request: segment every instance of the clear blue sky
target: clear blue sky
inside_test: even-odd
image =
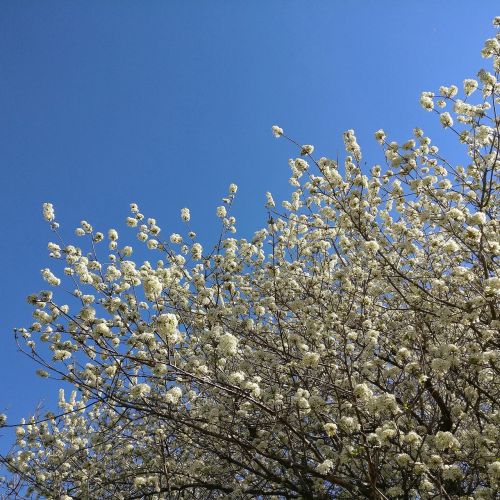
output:
[[[207,242],[218,226],[214,211],[231,181],[240,185],[234,214],[239,219],[239,237],[249,236],[265,224],[264,193],[269,190],[281,201],[289,191],[287,158],[297,154],[286,141],[273,139],[269,128],[276,122],[301,143],[314,143],[319,157],[342,155],[342,131],[355,128],[368,167],[384,160],[372,133],[381,127],[397,141],[408,138],[414,125],[425,129],[450,157],[461,157],[459,147],[441,132],[434,116],[420,109],[419,93],[474,76],[483,63],[479,54],[484,39],[493,35],[491,19],[500,13],[497,1],[353,1],[236,0],[216,1],[43,1],[3,0],[0,6],[0,182],[3,218],[0,248],[3,280],[0,289],[0,412],[8,411],[10,424],[32,411],[39,400],[55,407],[57,387],[34,376],[35,365],[16,351],[11,327],[30,325],[32,308],[24,301],[27,294],[46,288],[39,271],[50,264],[45,247],[52,236],[40,214],[43,201],[53,202],[67,240],[80,220],[87,219],[100,231],[115,226],[125,236],[124,222],[130,202],[137,202],[146,215],[156,217],[166,234],[179,229],[179,209],[187,205],[191,209],[193,226]],[[126,234],[135,243],[132,230]]]

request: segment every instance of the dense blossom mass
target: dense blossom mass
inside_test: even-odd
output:
[[[486,41],[482,55],[493,60],[493,72],[481,69],[477,79],[464,79],[463,92],[453,85],[421,94],[422,107],[438,114],[441,123],[465,149],[463,165],[449,164],[420,128],[404,143],[390,142],[383,130],[374,133],[385,154],[385,164],[365,172],[361,165],[362,154],[353,129],[343,134],[347,155],[342,166],[327,158],[313,159],[313,145],[299,146],[299,158],[290,160],[292,193],[279,210],[271,193],[267,193],[268,224],[249,239],[238,239],[231,209],[238,188],[234,184],[214,214],[221,219],[221,237],[214,249],[204,249],[193,233],[164,235],[155,219],[146,217],[134,203],[126,222],[151,254],[151,261],[133,262],[133,246],[122,246],[116,228],[102,234],[84,220],[76,231],[83,244],[49,243],[48,250],[55,266],[41,270],[43,279],[56,290],[32,295],[34,323],[17,331],[18,341],[26,340],[26,352],[40,365],[38,375],[62,378],[75,388],[70,394],[60,391],[59,413],[36,413],[16,427],[17,445],[4,460],[11,474],[4,485],[10,492],[56,499],[127,498],[414,498],[498,498],[500,485],[500,339],[498,258],[500,253],[498,180],[500,128],[499,106],[500,35]],[[42,213],[58,237],[58,223],[51,203],[45,203]],[[180,219],[189,224],[191,212],[183,207]],[[281,127],[272,127],[275,137],[288,138]]]

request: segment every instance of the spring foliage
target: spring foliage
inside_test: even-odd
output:
[[[403,144],[389,141],[381,129],[374,135],[385,153],[385,165],[363,172],[361,150],[351,129],[343,135],[347,154],[343,166],[328,158],[313,159],[313,145],[298,146],[301,156],[290,161],[293,195],[279,210],[267,192],[268,224],[249,240],[234,238],[235,222],[230,210],[238,188],[233,184],[216,214],[221,220],[222,236],[211,251],[204,250],[192,231],[163,238],[156,220],[145,217],[134,203],[127,222],[150,252],[152,261],[133,262],[131,246],[122,246],[115,228],[105,236],[83,220],[76,232],[83,244],[48,243],[55,266],[42,270],[42,276],[57,292],[43,291],[28,298],[34,307],[35,323],[16,332],[28,355],[40,364],[39,375],[61,378],[75,387],[70,396],[60,392],[59,413],[35,414],[16,428],[17,444],[4,461],[12,474],[10,491],[57,499],[126,498],[498,498],[500,482],[500,365],[498,177],[500,129],[499,106],[500,35],[487,41],[481,55],[492,60],[493,71],[481,70],[477,80],[465,79],[462,92],[454,85],[422,94],[421,106],[438,114],[440,122],[465,150],[463,166],[449,164],[420,128]],[[44,204],[44,216],[56,235],[59,228],[52,205]],[[64,285],[71,305],[62,305],[55,297]],[[182,209],[180,218],[189,225],[190,210]],[[273,126],[274,136],[288,138],[280,127]]]

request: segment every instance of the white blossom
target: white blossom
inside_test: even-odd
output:
[[[434,108],[434,102],[433,100],[434,94],[430,92],[423,92],[420,99],[420,102],[423,108],[428,111],[432,111]]]
[[[130,394],[133,399],[137,399],[141,398],[146,397],[150,394],[151,390],[151,387],[146,383],[142,383],[134,385],[130,388]]]
[[[144,292],[148,300],[154,300],[161,294],[163,287],[161,283],[157,277],[153,275],[154,276],[149,276],[143,281]]]
[[[435,437],[435,445],[439,450],[443,450],[455,448],[459,448],[459,441],[455,438],[451,432],[438,431]]]
[[[42,278],[46,281],[51,285],[55,286],[59,286],[61,282],[61,280],[54,275],[54,274],[47,268],[41,270]]]
[[[186,222],[188,222],[190,219],[190,210],[187,208],[182,208],[181,211],[181,219]]]
[[[335,423],[329,422],[325,424],[324,425],[323,427],[328,436],[330,437],[334,436],[337,432],[337,426]]]
[[[226,333],[219,338],[218,348],[221,353],[226,356],[231,356],[237,353],[238,344],[238,340],[235,336],[230,333]]]
[[[266,207],[270,208],[274,208],[275,207],[275,203],[272,195],[270,192],[266,192],[266,199],[267,197]]]
[[[341,428],[345,431],[350,433],[355,431],[359,429],[359,424],[360,423],[356,422],[355,418],[347,416],[342,416],[339,422]]]
[[[375,240],[371,240],[364,243],[366,244],[364,245],[366,249],[369,253],[374,254],[378,251],[380,247],[378,243]]]
[[[440,121],[444,128],[453,126],[453,120],[451,117],[450,113],[446,112],[440,114]]]
[[[478,83],[476,80],[472,79],[465,79],[463,82],[464,92],[467,96],[471,95],[478,87]]]
[[[375,131],[375,139],[382,145],[386,137],[385,133],[383,129],[379,129],[376,133]]]
[[[43,206],[43,216],[46,221],[51,222],[55,219],[55,213],[53,205],[50,203],[44,203]]]
[[[316,467],[316,471],[322,475],[326,475],[329,471],[333,469],[334,465],[333,461],[329,459],[327,459],[321,463]]]
[[[283,135],[283,129],[276,125],[273,125],[272,128],[273,135],[277,138]]]
[[[301,148],[301,152],[299,153],[303,156],[306,155],[310,155],[312,154],[314,150],[314,146],[310,145],[303,145]]]
[[[201,244],[197,243],[194,243],[191,250],[192,256],[194,260],[200,260],[202,257],[202,252],[203,250]]]
[[[170,389],[166,392],[166,401],[169,403],[177,403],[180,399],[182,396],[182,390],[178,387],[177,386]]]
[[[246,377],[244,373],[240,371],[236,371],[236,372],[231,373],[228,378],[228,379],[231,384],[239,385],[244,381]]]
[[[72,353],[66,350],[60,349],[54,352],[53,359],[55,361],[65,360],[70,358]]]
[[[177,340],[177,332],[178,320],[175,314],[169,313],[158,315],[157,322],[157,330],[159,334],[165,341],[169,341],[171,342]]]
[[[104,337],[108,337],[112,336],[112,334],[109,328],[106,324],[107,323],[100,323],[96,324],[93,331],[94,331],[94,335],[98,337],[102,336]]]
[[[217,217],[222,218],[226,217],[227,213],[226,208],[223,206],[219,206],[216,211]]]

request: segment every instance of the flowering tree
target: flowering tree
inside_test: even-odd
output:
[[[155,219],[145,217],[134,203],[127,221],[158,262],[133,263],[131,246],[120,246],[117,230],[108,230],[109,252],[102,248],[105,237],[84,220],[76,232],[86,247],[49,242],[49,255],[62,265],[71,305],[61,305],[50,290],[30,296],[36,322],[17,331],[18,341],[26,340],[25,352],[40,364],[39,376],[54,376],[75,386],[70,396],[60,391],[59,413],[36,414],[16,427],[17,445],[3,460],[13,475],[7,482],[10,492],[58,499],[131,498],[498,498],[500,479],[500,370],[498,257],[500,253],[498,176],[500,131],[499,102],[500,35],[487,41],[481,55],[493,59],[493,73],[481,69],[478,80],[464,80],[464,98],[459,100],[457,86],[441,87],[438,94],[422,93],[422,107],[438,113],[441,122],[467,150],[463,167],[448,163],[419,128],[405,144],[389,142],[381,129],[375,135],[385,153],[386,167],[374,166],[369,175],[361,170],[361,151],[353,131],[343,134],[347,153],[343,170],[330,158],[313,159],[313,146],[299,146],[301,157],[290,161],[294,191],[279,211],[268,192],[269,223],[249,240],[233,238],[235,219],[229,213],[238,187],[231,185],[224,205],[216,209],[223,227],[219,242],[210,252],[203,249],[192,231],[163,240]],[[62,280],[48,268],[41,273],[50,286],[62,287]],[[44,204],[44,217],[59,234],[53,206]],[[188,224],[189,209],[182,209],[181,218]],[[468,97],[477,90],[480,96],[475,102]],[[274,125],[274,135],[288,137]]]

